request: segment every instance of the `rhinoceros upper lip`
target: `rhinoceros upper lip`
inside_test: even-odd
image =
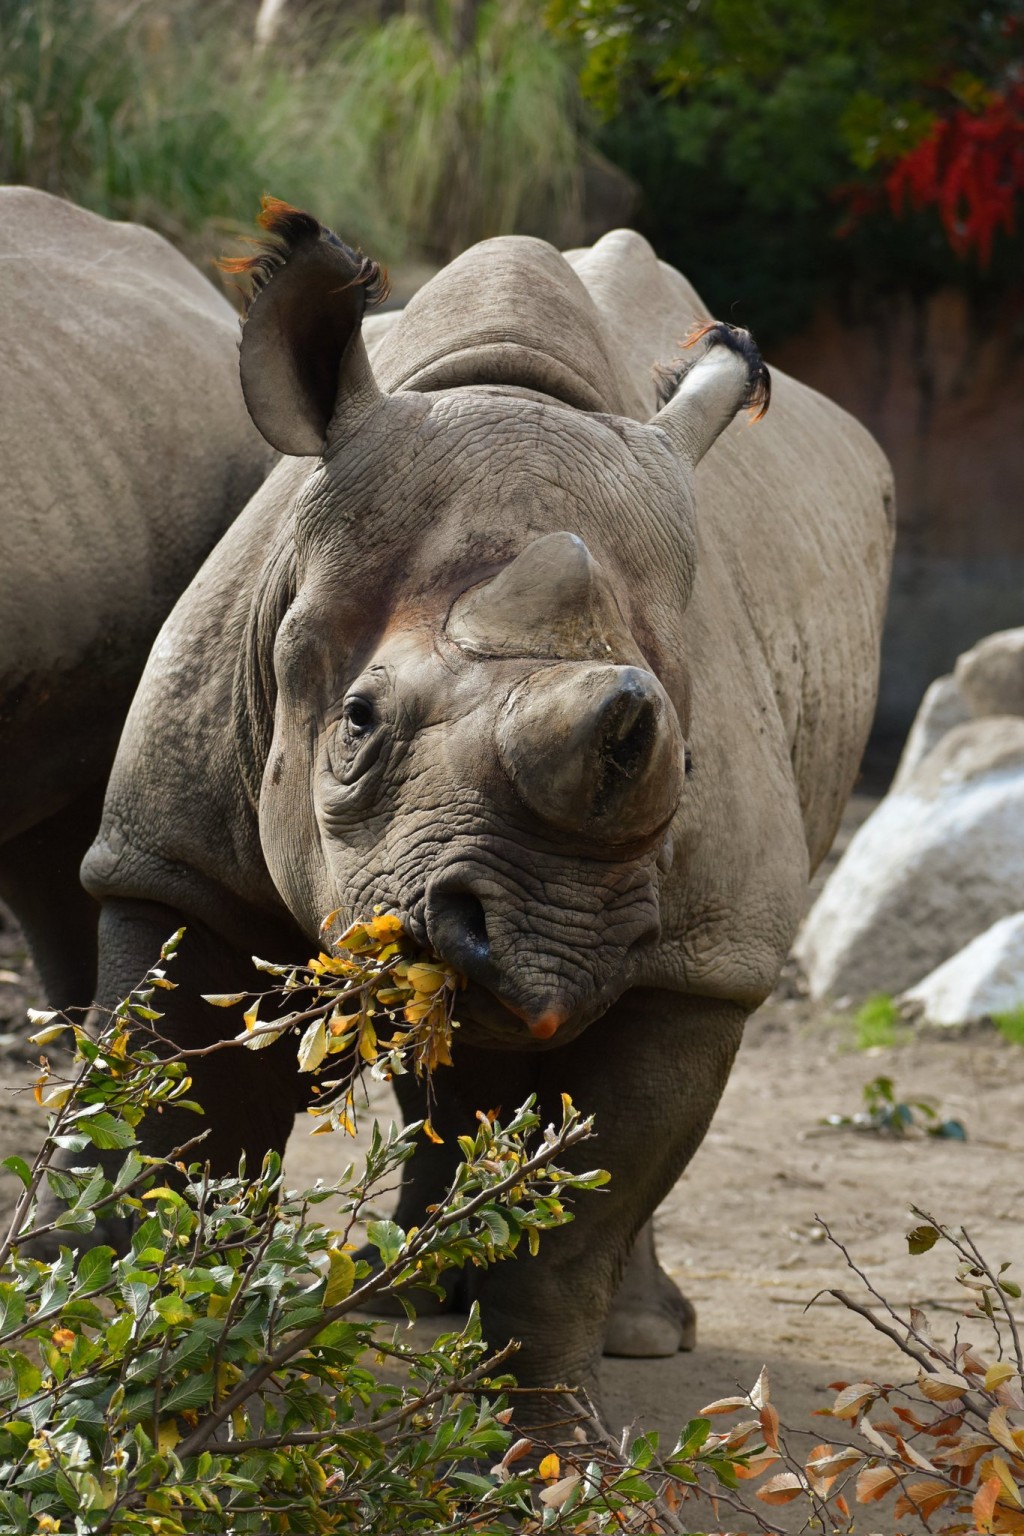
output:
[[[519,1006],[508,1002],[478,984],[470,982],[457,996],[454,1012],[456,1019],[464,1026],[467,1036],[480,1037],[480,1042],[511,1049],[535,1046],[542,1048],[563,1044],[577,1035],[590,1021],[590,1015],[583,1013],[573,1016],[562,1010],[551,1008],[529,1018],[526,1011]],[[545,1026],[544,1013],[560,1012],[562,1017],[553,1030]]]

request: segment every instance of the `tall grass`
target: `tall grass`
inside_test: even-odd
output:
[[[408,254],[445,258],[479,237],[514,230],[572,239],[579,200],[581,150],[571,64],[544,33],[529,0],[507,0],[478,11],[475,36],[460,49],[446,32],[443,12],[399,16],[380,26],[334,24],[334,32],[295,34],[259,55],[252,46],[250,9],[232,0],[0,0],[0,180],[32,184],[71,198],[105,215],[149,223],[198,258],[223,248],[229,234],[250,226],[263,191],[307,207],[389,261]]]

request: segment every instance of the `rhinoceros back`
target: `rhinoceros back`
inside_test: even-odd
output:
[[[202,560],[270,467],[268,450],[247,418],[237,380],[237,322],[229,305],[193,267],[158,235],[133,225],[112,223],[32,188],[0,189],[0,398],[4,467],[0,488],[0,738],[4,768],[0,778],[0,839],[43,816],[107,768],[131,693],[159,624]]]

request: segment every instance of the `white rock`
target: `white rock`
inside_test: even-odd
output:
[[[1024,627],[995,632],[958,657],[955,667],[954,677],[971,715],[978,718],[1000,715],[1024,716]]]
[[[898,994],[913,985],[1007,913],[1024,909],[1024,719],[1003,717],[968,721],[947,732],[897,791],[888,795],[856,834],[805,921],[794,948],[814,998],[848,994],[860,999],[876,991]]]
[[[969,718],[970,712],[955,678],[950,674],[935,680],[926,691],[912,725],[890,788],[890,792],[901,789],[923,760],[949,731]]]
[[[903,995],[902,1001],[921,1004],[926,1021],[940,1025],[953,1025],[985,1019],[1024,1006],[1024,910],[999,920]]]

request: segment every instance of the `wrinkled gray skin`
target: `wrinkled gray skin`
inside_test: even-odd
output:
[[[771,989],[799,919],[808,875],[830,844],[871,720],[892,533],[889,467],[864,429],[817,394],[780,375],[766,420],[727,426],[749,392],[748,363],[725,344],[708,345],[659,414],[652,371],[704,313],[691,288],[635,235],[621,231],[564,258],[537,240],[503,237],[472,248],[422,290],[401,316],[370,319],[360,340],[361,295],[339,246],[299,239],[254,301],[242,338],[242,379],[254,418],[275,446],[302,457],[282,463],[219,545],[162,630],[130,715],[84,879],[103,903],[101,1001],[123,995],[177,924],[189,925],[165,1024],[182,1043],[204,1044],[235,1020],[196,1001],[195,991],[253,988],[249,957],[305,958],[326,912],[363,915],[380,902],[469,977],[451,1067],[435,1075],[442,1147],[424,1146],[403,1189],[398,1220],[411,1225],[449,1177],[454,1137],[479,1107],[511,1109],[533,1090],[551,1117],[563,1091],[598,1118],[599,1138],[580,1158],[611,1170],[609,1191],[580,1197],[575,1221],[525,1258],[475,1278],[489,1339],[522,1338],[516,1369],[522,1383],[581,1382],[592,1390],[601,1351],[661,1355],[693,1342],[693,1313],[655,1262],[649,1219],[702,1141],[750,1013]],[[210,1154],[221,1168],[284,1144],[301,1098],[290,1039],[262,1053],[214,1053],[196,1074],[196,1094],[211,1110]],[[407,1118],[425,1113],[416,1083],[396,1083]],[[163,1142],[195,1131],[187,1117],[158,1127]]]
[[[125,716],[156,630],[211,548],[268,472],[272,455],[247,416],[237,382],[237,320],[227,302],[160,237],[142,228],[107,221],[42,192],[3,187],[0,199],[0,888],[27,933],[49,1000],[58,1006],[88,1005],[95,992],[97,904],[80,888],[79,864],[99,825],[103,791]]]

